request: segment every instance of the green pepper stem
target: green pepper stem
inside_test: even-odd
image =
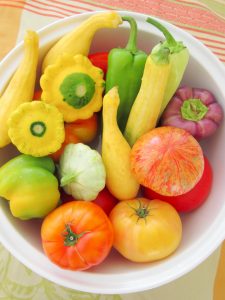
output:
[[[134,53],[138,51],[137,48],[137,24],[134,18],[128,16],[123,16],[121,20],[129,22],[131,29],[130,28],[130,33],[128,42],[125,48],[133,53]]]
[[[154,19],[153,19],[149,17],[146,20],[146,21],[159,29],[164,35],[167,41],[170,46],[174,46],[178,43],[177,42],[168,30],[160,23]]]

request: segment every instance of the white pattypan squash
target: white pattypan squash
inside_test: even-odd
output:
[[[66,193],[73,196],[76,199],[90,201],[95,199],[100,191],[105,187],[106,175],[105,168],[101,156],[97,151],[92,149],[88,146],[81,143],[75,144],[70,144],[66,146],[62,155],[60,159],[59,166],[59,170],[60,184],[63,188]]]

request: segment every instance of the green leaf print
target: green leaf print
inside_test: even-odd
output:
[[[119,295],[103,295],[87,293],[74,290],[62,287],[47,280],[41,277],[26,267],[22,264],[15,258],[0,244],[0,300],[123,300]]]

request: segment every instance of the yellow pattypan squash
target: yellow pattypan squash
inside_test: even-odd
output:
[[[8,122],[8,134],[12,142],[17,148],[20,152],[26,154],[38,157],[48,155],[57,151],[61,146],[65,138],[65,133],[63,117],[59,110],[55,106],[45,103],[41,101],[34,101],[22,104],[10,115]]]
[[[104,88],[103,71],[99,68],[93,66],[90,60],[86,56],[79,54],[72,56],[68,54],[62,54],[58,59],[55,64],[49,65],[41,76],[40,83],[42,90],[42,94],[41,99],[46,102],[55,105],[63,115],[65,122],[72,122],[78,119],[88,119],[96,112],[100,111],[102,104],[102,95]]]

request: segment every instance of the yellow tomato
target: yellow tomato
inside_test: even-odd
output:
[[[121,255],[130,260],[136,262],[149,262],[161,259],[171,254],[177,248],[180,243],[182,235],[182,225],[180,217],[176,210],[168,203],[158,200],[149,200],[145,198],[137,198],[132,200],[124,201],[119,202],[112,210],[110,216],[114,231],[114,246]]]

